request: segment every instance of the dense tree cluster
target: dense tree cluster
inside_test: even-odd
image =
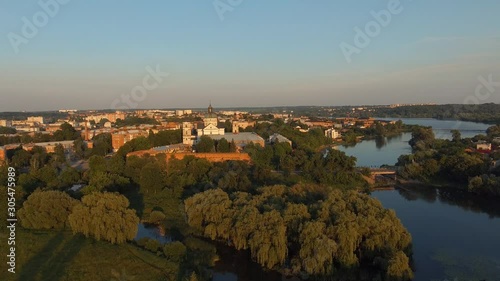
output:
[[[216,152],[221,153],[236,152],[237,150],[236,144],[235,143],[233,139],[230,143],[229,141],[224,138],[223,138],[219,140],[214,140],[211,138],[207,136],[202,136],[198,142],[194,147],[197,152],[201,153],[205,153]]]
[[[160,123],[155,119],[147,117],[127,116],[124,120],[120,119],[116,119],[115,125],[116,127],[135,126],[141,125],[143,124],[160,125]]]
[[[449,119],[497,124],[500,123],[500,104],[486,103],[484,104],[458,104],[436,105],[406,106],[391,108],[377,108],[369,114],[379,117],[413,118],[426,118]]]
[[[0,126],[0,135],[5,134],[16,134],[17,132],[17,130],[13,128],[9,127]]]
[[[192,196],[185,201],[186,212],[189,224],[205,236],[213,240],[225,241],[237,249],[249,249],[253,258],[264,267],[271,269],[281,269],[294,274],[300,273],[331,280],[361,280],[360,269],[369,273],[370,278],[376,277],[380,280],[410,280],[413,275],[409,265],[409,257],[411,249],[411,236],[398,219],[393,211],[384,209],[377,200],[354,191],[344,192],[326,187],[307,184],[301,184],[289,188],[285,186],[270,186],[259,188],[256,194],[241,192],[228,193],[220,189],[209,190]]]

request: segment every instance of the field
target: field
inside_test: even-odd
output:
[[[6,264],[7,242],[2,243],[1,250],[1,265],[0,280],[33,281],[40,281],[44,280],[57,281],[102,280],[169,280],[163,272],[168,271],[175,275],[177,271],[176,266],[169,263],[166,259],[159,257],[152,253],[142,250],[131,244],[113,245],[107,242],[100,242],[67,232],[29,231],[22,229],[17,229],[16,244],[16,274],[7,272]],[[6,236],[3,232],[0,236],[0,241],[7,241]]]

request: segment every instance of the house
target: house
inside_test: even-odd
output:
[[[476,145],[476,150],[485,151],[491,151],[492,147],[491,143],[483,142],[477,142]]]
[[[54,153],[57,146],[60,145],[67,151],[73,150],[74,143],[75,142],[71,140],[69,141],[60,141],[46,142],[36,143],[24,144],[22,145],[23,149],[27,151],[31,151],[34,147],[40,147],[46,151],[48,153]]]
[[[280,134],[276,133],[275,133],[269,137],[268,142],[272,144],[277,142],[284,143],[289,143],[290,146],[292,146],[292,141]]]

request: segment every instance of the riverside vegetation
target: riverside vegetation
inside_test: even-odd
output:
[[[156,134],[130,141],[111,157],[104,157],[111,149],[110,136],[105,134],[94,137],[97,143],[92,150],[86,150],[79,139],[75,140],[76,156],[88,162],[89,169],[79,170],[71,166],[60,146],[55,153],[46,153],[38,147],[29,152],[19,149],[9,156],[9,163],[23,172],[18,177],[17,205],[19,218],[22,228],[18,229],[18,239],[24,242],[18,246],[18,280],[118,280],[138,277],[149,280],[209,280],[217,256],[215,244],[209,241],[223,242],[239,250],[248,250],[254,260],[264,268],[312,280],[408,280],[412,279],[411,260],[411,237],[393,211],[384,209],[378,201],[365,194],[367,185],[355,168],[355,159],[333,149],[319,150],[331,142],[319,131],[313,130],[306,134],[295,131],[291,125],[278,120],[254,129],[262,135],[278,132],[291,139],[295,144],[277,143],[264,147],[249,145],[244,149],[252,156],[252,164],[235,161],[213,163],[192,157],[170,161],[167,169],[164,155],[126,158],[127,152],[178,142],[179,131]],[[164,244],[149,238],[133,241],[139,223],[161,226],[175,242]],[[231,147],[230,142],[221,144],[213,143],[213,150]],[[0,185],[5,185],[5,165],[0,170]],[[74,191],[69,188],[76,184],[84,184],[84,188]],[[6,196],[5,187],[1,187],[1,196]],[[13,276],[1,276],[3,281]]]
[[[399,156],[397,165],[401,167],[400,175],[409,179],[415,179],[423,182],[446,183],[452,187],[483,195],[487,195],[500,196],[500,166],[492,167],[492,161],[496,161],[500,160],[500,154],[497,152],[492,152],[488,155],[474,150],[475,142],[482,141],[490,142],[495,138],[500,136],[500,125],[488,127],[487,135],[478,135],[473,138],[462,138],[459,131],[452,131],[453,136],[452,140],[436,139],[431,128],[419,128],[414,131],[410,143],[412,147],[412,154]]]

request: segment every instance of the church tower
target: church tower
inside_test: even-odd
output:
[[[218,123],[218,119],[216,114],[215,114],[212,106],[210,101],[210,104],[208,108],[207,114],[205,118],[203,118],[204,126],[205,127],[206,127],[212,124],[213,126],[217,127]]]
[[[212,117],[213,113],[213,108],[211,104],[211,101],[208,108],[208,117]]]

